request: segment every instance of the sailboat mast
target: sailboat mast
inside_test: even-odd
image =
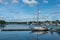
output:
[[[39,24],[39,15],[40,11],[39,8],[39,4],[38,2],[37,11],[37,24]]]

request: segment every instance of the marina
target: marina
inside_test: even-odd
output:
[[[0,0],[0,40],[60,40],[60,0]]]
[[[36,27],[30,28],[31,26],[27,27],[22,27],[14,28],[16,27],[12,28],[2,28],[1,31],[38,31],[36,32],[43,31],[49,31],[56,32],[60,32],[60,26],[59,28],[55,28],[51,27],[52,28],[46,27],[47,28],[43,27]]]
[[[9,39],[9,40],[37,40],[37,39],[40,40],[41,39],[41,40],[52,40],[53,39],[53,40],[56,40],[57,39],[57,40],[60,40],[60,36],[59,35],[60,35],[60,33],[58,29],[60,28],[60,26],[46,26],[47,28],[51,30],[48,30],[48,31],[32,31],[32,29],[27,31],[26,29],[30,29],[29,27],[33,27],[34,28],[35,27],[34,25],[27,25],[27,24],[9,24],[9,25],[4,25],[4,27],[3,28],[0,26],[0,40],[8,40]],[[52,31],[53,29],[56,29],[57,31]],[[23,39],[23,38],[25,38]],[[12,29],[12,30],[11,30]],[[16,29],[17,29],[17,30]],[[25,30],[24,30],[25,29]],[[57,36],[57,37],[56,36]],[[28,38],[27,38],[28,37]],[[56,38],[55,37],[56,37]],[[42,39],[43,38],[43,39]]]

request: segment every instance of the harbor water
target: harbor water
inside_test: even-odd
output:
[[[1,25],[0,28],[0,40],[60,40],[60,33],[58,32],[56,32],[44,31],[35,32],[31,31],[1,31],[1,29],[7,29],[12,28],[10,29],[14,28],[18,28],[16,29],[21,28],[28,28],[36,26],[34,25],[21,24],[9,24],[7,25]],[[51,25],[50,27],[50,25],[46,27],[51,28],[60,28],[60,26],[53,26]]]

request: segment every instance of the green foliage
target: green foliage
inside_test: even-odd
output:
[[[0,20],[0,24],[27,24],[27,22],[5,22],[4,20]],[[41,21],[37,22],[40,24],[47,23],[51,24],[49,23],[52,22],[54,24],[58,24],[56,23],[60,24],[60,21],[58,20],[52,21],[45,20],[47,21]],[[31,21],[29,22],[28,23],[28,24],[37,23],[36,21]]]
[[[5,21],[4,20],[0,20],[0,24],[5,24]]]

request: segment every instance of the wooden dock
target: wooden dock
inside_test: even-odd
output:
[[[31,29],[1,29],[1,31],[31,31]]]
[[[47,30],[40,30],[28,29],[1,29],[1,31],[49,31]]]
[[[57,29],[52,28],[54,29],[44,30],[36,30],[28,28],[21,28],[17,29],[1,29],[1,31],[51,31],[56,32],[60,32],[60,28],[55,28]]]

